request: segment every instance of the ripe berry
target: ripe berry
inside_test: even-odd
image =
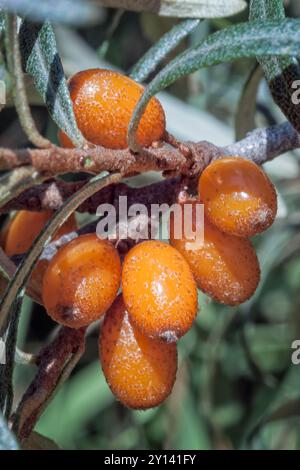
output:
[[[79,328],[87,325],[100,318],[110,306],[115,298],[120,285],[121,267],[120,259],[116,250],[110,242],[99,239],[94,233],[80,236],[63,246],[52,259],[46,271],[43,282],[43,301],[48,314],[57,322],[72,328]]]
[[[237,157],[230,157],[217,160],[212,163],[205,169],[200,177],[199,184],[199,195],[205,206],[205,213],[211,222],[221,230],[238,236],[249,237],[265,230],[272,224],[275,218],[277,210],[277,199],[274,187],[268,177],[260,167],[253,162]]]
[[[135,107],[144,90],[142,86],[125,76],[111,70],[97,69],[89,69],[76,74],[69,80],[69,87],[74,111],[78,126],[87,140],[95,144],[114,149],[122,149],[127,147],[127,130]],[[142,146],[150,146],[153,142],[161,139],[165,131],[165,116],[162,106],[156,98],[152,98],[149,103],[141,120],[136,135],[138,143]],[[63,142],[70,146],[67,140],[63,138]]]
[[[161,338],[171,341],[175,341],[187,332],[192,324],[197,312],[197,291],[195,282],[189,266],[180,253],[169,245],[158,241],[145,241],[131,249],[125,258],[123,266],[122,279],[123,297],[133,323],[142,331],[150,337]]]
[[[3,230],[5,230],[4,250],[9,257],[18,254],[26,253],[36,238],[54,213],[51,211],[45,211],[37,212],[21,210],[9,221],[7,227]],[[58,238],[67,233],[77,229],[75,216],[73,214],[58,231],[53,238]]]
[[[255,291],[259,282],[260,276],[260,270],[258,260],[254,248],[249,240],[222,232],[207,219],[204,222],[204,243],[199,248],[187,249],[192,248],[191,243],[194,239],[188,239],[184,236],[180,239],[174,239],[174,223],[175,219],[173,214],[171,214],[170,221],[170,243],[183,255],[190,265],[198,286],[201,290],[216,300],[227,305],[237,305],[245,301],[251,297]],[[196,213],[193,209],[193,230],[196,230],[195,217]],[[194,210],[196,202],[193,202]]]
[[[101,330],[99,341],[100,357],[103,371],[109,386],[116,397],[126,406],[137,409],[146,409],[157,406],[167,398],[171,391],[175,382],[177,367],[177,351],[175,343],[169,343],[156,339],[149,338],[134,326],[130,320],[122,296],[119,296],[106,314]]]
[[[21,210],[9,221],[3,231],[3,245],[5,253],[9,256],[12,256],[24,253],[28,251],[32,244],[53,214],[53,211],[46,211],[36,212]],[[34,292],[39,296],[42,289],[42,283],[45,272],[49,262],[45,259],[38,261],[32,273],[30,280],[31,286]],[[60,228],[54,236],[53,239],[57,239],[66,234],[76,230],[77,226],[75,215],[73,213],[64,224]]]

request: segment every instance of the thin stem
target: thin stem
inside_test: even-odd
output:
[[[33,186],[42,182],[46,177],[39,174],[35,168],[29,166],[27,167],[21,167],[14,170],[6,174],[0,178],[0,206],[7,204],[10,200],[16,197],[29,188]]]
[[[13,98],[22,128],[32,143],[39,148],[48,148],[53,145],[49,140],[40,135],[36,127],[33,119],[31,113],[27,98],[24,81],[18,35],[17,24],[17,15],[7,14],[6,44],[7,58],[9,71],[11,74],[13,82]]]
[[[37,357],[38,369],[37,373],[35,377],[22,398],[15,415],[13,419],[13,429],[21,441],[29,437],[39,417],[55,393],[58,387],[64,383],[78,362],[84,352],[85,340],[85,329],[74,330],[64,327],[59,330],[58,334],[50,344],[43,349]]]
[[[138,154],[132,153],[128,148],[123,150],[116,150],[99,147],[91,149],[67,149],[56,147],[49,149],[16,149],[0,148],[0,169],[5,170],[23,166],[31,165],[40,172],[45,172],[49,177],[63,173],[87,171],[92,174],[96,174],[102,171],[120,171],[124,176],[149,171],[163,171],[169,174],[174,173],[191,178],[198,177],[210,162],[225,155],[234,155],[243,157],[251,160],[258,164],[262,164],[286,152],[300,148],[300,136],[290,123],[286,122],[269,128],[256,129],[248,134],[245,138],[231,145],[222,148],[205,141],[197,142],[183,142],[180,150],[165,143],[159,146],[153,146]],[[185,149],[183,154],[181,148]],[[189,156],[186,155],[189,149]]]

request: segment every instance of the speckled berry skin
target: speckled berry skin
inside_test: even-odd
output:
[[[123,149],[127,147],[127,131],[134,109],[145,88],[122,74],[110,70],[98,69],[89,69],[76,74],[69,80],[69,88],[76,120],[79,128],[87,140],[94,144],[113,149]],[[148,147],[155,141],[161,140],[165,131],[165,116],[162,106],[156,98],[152,98],[149,103],[141,120],[136,135],[137,141],[141,146]],[[69,139],[60,134],[60,141],[62,146],[71,147]]]
[[[131,322],[122,297],[120,295],[106,314],[100,333],[99,344],[100,359],[105,377],[113,393],[125,406],[136,409],[146,409],[157,406],[163,402],[171,392],[175,381],[177,368],[177,353],[176,344],[149,338],[136,328]]]
[[[191,326],[197,313],[197,291],[195,282],[188,264],[179,252],[166,243],[155,241],[146,241],[131,248],[124,261],[122,275],[122,281],[123,297],[133,323],[146,334],[151,337],[164,339],[169,342],[175,341],[186,333]]]
[[[209,296],[221,303],[232,306],[240,304],[246,301],[254,294],[260,279],[260,272],[259,263],[254,248],[249,240],[222,232],[207,219],[204,220],[204,243],[198,248],[192,249],[187,249],[187,243],[190,247],[193,240],[184,238],[179,240],[174,238],[174,215],[171,213],[170,222],[170,242],[185,258],[188,262],[190,266],[199,288]],[[193,209],[193,231],[195,228],[195,212]]]
[[[48,314],[57,322],[71,328],[78,328],[88,325],[101,317],[110,306],[115,298],[119,289],[121,273],[121,265],[119,256],[113,245],[108,241],[99,239],[94,233],[80,236],[63,246],[52,259],[46,271],[43,281],[43,301]]]
[[[244,237],[249,237],[265,230],[272,224],[275,218],[277,210],[277,199],[276,192],[273,185],[263,170],[256,164],[248,160],[237,157],[227,157],[212,162],[203,172],[200,177],[198,189],[200,198],[203,202],[205,206],[205,213],[209,220],[213,223],[221,230],[225,232]]]

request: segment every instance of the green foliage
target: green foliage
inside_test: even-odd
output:
[[[137,82],[142,82],[146,80],[150,74],[150,73],[154,71],[159,63],[188,35],[200,24],[200,20],[196,19],[188,19],[174,26],[171,31],[168,32],[151,48],[147,52],[134,67],[130,74],[130,77]]]
[[[259,62],[264,72],[270,87],[274,101],[278,104],[282,111],[298,131],[300,131],[300,116],[299,107],[294,105],[292,101],[292,95],[294,91],[292,86],[293,82],[300,79],[300,69],[296,58],[272,56],[273,57],[258,57]],[[281,0],[252,0],[250,6],[250,19],[255,20],[284,20],[285,14],[283,3]],[[299,53],[294,56],[300,57]]]
[[[259,65],[256,65],[254,69],[252,70],[244,87],[239,103],[238,109],[236,114],[235,123],[236,139],[239,140],[246,136],[249,131],[255,128],[255,124],[256,102],[257,94],[260,83],[263,76],[263,72]]]
[[[4,28],[5,24],[5,15],[4,11],[0,9],[0,36]]]
[[[250,20],[265,19],[273,20],[280,19],[284,19],[285,15],[284,6],[282,0],[250,0]]]
[[[31,23],[24,20],[21,25],[19,34],[20,40],[20,45],[24,68],[26,72],[34,77],[36,88],[41,95],[53,119],[57,124],[70,138],[76,145],[81,146],[84,144],[84,139],[77,126],[74,114],[66,80],[60,58],[57,48],[55,36],[51,25],[48,21],[42,24]]]
[[[146,89],[135,110],[129,129],[129,142],[131,147],[135,149],[134,134],[146,105],[154,94],[169,86],[177,80],[202,68],[218,64],[224,62],[242,58],[276,54],[283,56],[289,55],[293,56],[299,54],[300,50],[299,42],[300,38],[300,20],[281,20],[283,21],[264,22],[256,21],[238,24],[217,32],[211,35],[197,46],[190,48],[181,54],[172,61],[159,73],[155,77]]]

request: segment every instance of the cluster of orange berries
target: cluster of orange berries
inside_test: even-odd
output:
[[[190,250],[187,245],[191,240],[183,238],[179,240],[174,238],[172,216],[170,227],[170,242],[177,250],[181,252],[190,265],[199,288],[211,297],[224,304],[233,306],[243,303],[253,295],[259,282],[260,276],[259,263],[254,249],[249,238],[267,229],[274,221],[277,211],[277,196],[273,185],[262,169],[254,163],[238,157],[224,157],[213,162],[204,170],[200,177],[198,185],[199,200],[204,206],[204,245],[198,249]],[[192,226],[195,230],[195,219]],[[193,211],[193,220],[196,212]]]
[[[241,158],[230,157],[214,161],[204,171],[199,180],[199,202],[204,203],[204,243],[192,250],[186,245],[192,241],[184,237],[178,240],[174,235],[175,215],[170,216],[170,244],[157,241],[143,241],[129,251],[122,262],[116,249],[109,241],[100,239],[95,234],[83,235],[64,245],[43,269],[42,292],[43,303],[49,315],[60,324],[73,328],[85,327],[105,315],[99,339],[99,353],[104,374],[112,391],[121,402],[131,408],[144,409],[158,405],[169,395],[175,382],[177,366],[177,341],[190,329],[198,310],[197,287],[218,301],[230,305],[237,305],[248,299],[254,292],[259,281],[260,272],[257,256],[248,238],[270,227],[275,217],[277,205],[274,187],[260,167]],[[98,70],[80,72],[70,80],[70,89],[77,121],[86,138],[92,142],[113,148],[126,146],[126,132],[133,109],[143,89],[127,78],[113,72]],[[27,250],[49,215],[22,211],[14,218],[6,232],[4,243],[5,252],[10,255]],[[152,100],[139,127],[140,145],[147,145],[163,136],[165,124],[163,111],[158,101]],[[67,222],[72,230],[76,220],[72,219]],[[28,240],[23,239],[27,231]],[[121,285],[122,293],[117,294]],[[28,233],[30,226],[34,232]]]

